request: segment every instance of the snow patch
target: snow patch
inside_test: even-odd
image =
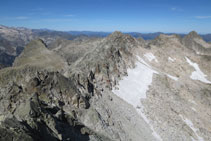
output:
[[[204,141],[204,139],[200,136],[197,134],[198,129],[194,127],[192,121],[186,118],[184,118],[181,114],[180,116],[186,124],[186,125],[190,127],[195,134],[197,138],[198,141]],[[193,137],[192,139],[194,140]]]
[[[159,62],[158,61],[155,56],[151,53],[148,53],[144,54],[144,56],[145,57],[151,62],[153,60],[155,60],[155,62]]]
[[[150,127],[153,132],[152,135],[158,140],[162,140],[160,136],[156,133],[152,125],[144,113],[144,107],[141,102],[141,99],[145,99],[147,97],[146,94],[147,91],[152,82],[153,74],[157,72],[150,67],[143,59],[138,56],[137,55],[138,61],[137,63],[136,61],[136,67],[133,69],[127,69],[128,75],[129,76],[123,77],[123,79],[119,81],[119,85],[118,87],[119,89],[112,90],[114,94],[115,94],[134,107],[142,118],[144,119],[146,123],[148,123]]]
[[[167,74],[168,77],[176,81],[178,81],[178,77],[177,77]]]
[[[168,60],[172,62],[173,62],[177,59],[175,58],[174,58],[168,57]]]
[[[189,58],[185,57],[186,60],[189,64],[190,65],[193,67],[194,67],[195,71],[193,72],[192,73],[190,77],[190,78],[194,80],[198,80],[203,82],[206,83],[211,84],[211,81],[207,80],[206,78],[207,74],[206,76],[200,69],[197,63],[192,62]]]
[[[146,93],[148,89],[149,86],[152,82],[153,73],[158,73],[149,67],[149,65],[142,59],[139,60],[141,61],[136,63],[136,67],[133,69],[127,69],[128,75],[129,76],[123,77],[123,80],[119,81],[119,87],[118,85],[119,90],[113,90],[114,93],[132,105],[136,108],[140,103],[140,99],[145,99],[146,97]]]

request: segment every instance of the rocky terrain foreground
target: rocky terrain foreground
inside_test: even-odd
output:
[[[40,39],[34,40],[27,44],[23,51],[15,60],[12,67],[5,68],[0,70],[0,140],[5,141],[37,141],[42,140],[85,141],[89,140],[96,141],[155,141],[159,140],[168,141],[187,141],[192,140],[207,141],[211,140],[211,44],[204,41],[197,33],[193,31],[183,38],[177,35],[160,35],[156,39],[149,41],[134,38],[120,32],[115,32],[105,38],[90,38],[72,41],[63,39],[58,39],[50,44],[46,45],[44,41]]]

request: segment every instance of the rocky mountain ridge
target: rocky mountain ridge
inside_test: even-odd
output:
[[[1,68],[7,67],[12,65],[15,59],[23,50],[26,45],[27,44],[32,40],[34,40],[40,38],[50,47],[55,46],[59,41],[60,40],[64,40],[61,42],[66,42],[67,40],[67,46],[75,44],[76,43],[69,43],[68,39],[69,40],[71,40],[75,39],[79,41],[85,40],[89,40],[93,39],[94,40],[97,38],[107,37],[110,33],[98,32],[64,32],[51,30],[43,29],[45,30],[39,29],[30,29],[21,27],[14,28],[16,27],[9,27],[1,25],[0,26],[0,55],[1,53],[0,62]],[[136,38],[143,38],[146,40],[152,40],[161,34],[165,34],[160,32],[156,33],[143,34],[134,32],[130,32],[132,33],[126,33]],[[207,35],[201,35],[206,41],[210,41],[209,38],[209,34]],[[179,36],[183,37],[186,35],[184,34],[179,34]],[[72,56],[76,59],[77,59],[76,54]],[[170,33],[166,35],[172,35],[172,33]],[[202,52],[206,53],[206,50]],[[70,59],[72,58],[69,55]],[[204,46],[208,46],[208,43],[207,45]],[[84,44],[86,44],[85,41]]]
[[[42,40],[36,40],[29,43],[19,57],[17,57],[13,66],[0,70],[0,85],[1,89],[0,94],[0,131],[0,140],[45,140],[49,139],[54,140],[132,140],[136,141],[145,140],[211,140],[210,122],[211,116],[210,110],[211,74],[210,69],[211,60],[209,51],[204,54],[203,49],[210,49],[205,43],[194,31],[183,38],[176,35],[161,35],[152,41],[140,40],[124,34],[120,32],[115,32],[105,38],[86,39],[78,41],[61,41],[48,48]]]

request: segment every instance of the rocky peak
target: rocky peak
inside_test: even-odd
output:
[[[191,31],[191,33],[190,31],[188,35],[194,37],[198,37],[199,36],[197,32],[195,31]]]
[[[194,31],[191,32],[182,39],[182,41],[183,45],[184,45],[188,48],[194,50],[195,53],[199,55],[199,54],[201,55],[205,55],[210,56],[211,54],[211,48],[210,44],[205,41]]]
[[[204,40],[200,37],[201,36],[196,33],[198,32],[193,31],[188,34],[183,38],[183,42],[186,42],[186,45],[188,43],[189,45],[192,41],[193,43],[195,39],[197,39]]]
[[[114,31],[113,33],[108,36],[109,37],[113,38],[123,36],[125,35],[121,32],[119,31]]]
[[[47,48],[46,45],[42,39],[36,39],[38,40],[34,40],[29,43],[25,48],[24,50],[25,52],[29,50],[33,50],[32,49],[34,50],[39,48],[43,48],[43,49]]]
[[[74,78],[80,86],[81,86],[80,91],[84,91],[90,93],[92,93],[92,95],[100,95],[102,91],[106,89],[110,89],[111,90],[113,86],[115,86],[119,78],[120,80],[120,76],[124,76],[127,75],[127,68],[129,67],[133,67],[134,65],[135,54],[135,50],[139,44],[139,42],[134,38],[129,35],[124,34],[120,32],[116,31],[101,41],[95,49],[88,53],[80,60],[75,62],[71,68],[73,68],[70,75]]]
[[[45,52],[48,51],[45,44],[44,43],[41,39],[39,39],[31,41],[29,44],[27,44],[23,51],[20,55],[19,58],[18,56],[14,62],[15,67],[18,64],[22,64],[22,63],[27,61],[28,59],[38,55],[40,55]]]
[[[114,43],[112,42],[118,43],[122,43],[123,42],[128,43],[126,42],[130,43],[134,43],[135,41],[135,39],[131,36],[127,34],[124,34],[119,31],[116,31],[111,34],[106,38],[108,41]]]
[[[185,38],[193,39],[196,38],[200,38],[201,39],[200,35],[197,35],[199,34],[195,31],[191,31],[188,35],[185,36]]]
[[[137,46],[138,42],[136,39],[129,35],[124,34],[118,31],[117,31],[113,33],[106,38],[101,41],[95,49],[85,55],[81,61],[82,62],[87,62],[87,64],[89,64],[94,61],[95,62],[94,65],[97,62],[101,64],[111,64],[113,63],[112,60],[107,60],[110,59],[117,59],[121,58],[123,54],[126,56],[132,56],[132,52]],[[80,62],[76,62],[77,64]],[[81,63],[80,66],[81,68]],[[90,64],[89,67],[91,66]],[[100,57],[99,55],[100,53]],[[109,62],[110,61],[112,62]]]
[[[52,51],[47,48],[45,44],[41,39],[37,39],[32,41],[26,46],[24,50],[15,60],[13,64],[13,66],[23,66],[28,64],[32,65],[32,64],[39,67],[43,67],[47,69],[48,68],[55,70],[55,69],[59,71],[61,69],[66,65],[64,60],[60,56],[56,54]]]

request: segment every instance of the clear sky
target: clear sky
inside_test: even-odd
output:
[[[211,0],[0,0],[0,24],[8,26],[18,26],[32,28],[44,28],[67,31],[72,30],[80,31],[84,30],[89,31],[110,31],[119,30],[125,32],[167,32],[186,33],[192,30],[194,30],[200,33],[211,33]]]

